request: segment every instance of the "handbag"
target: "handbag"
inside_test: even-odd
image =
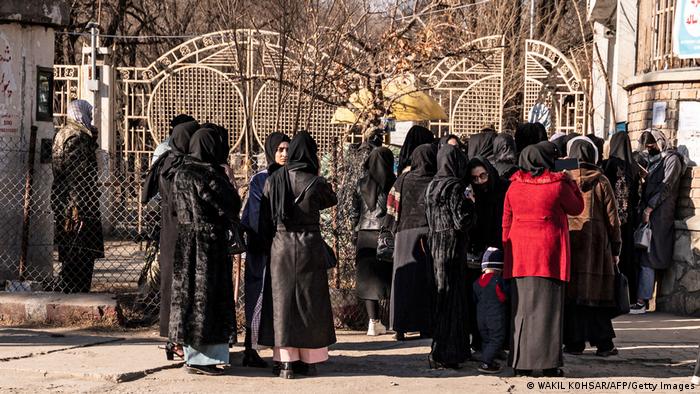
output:
[[[636,248],[648,251],[651,244],[652,232],[649,223],[643,223],[635,230],[634,235],[634,243]]]
[[[615,267],[615,281],[614,285],[615,297],[615,307],[614,307],[610,317],[611,319],[621,315],[628,314],[630,311],[630,306],[629,289],[628,280],[625,275],[620,272],[616,264]]]
[[[329,246],[325,240],[322,240],[323,245],[324,249],[324,265],[326,269],[331,269],[336,267],[337,265],[337,258],[335,253],[333,249]]]
[[[394,254],[395,243],[394,236],[392,232],[387,230],[383,230],[378,234],[377,245],[377,260],[385,262],[393,262]]]

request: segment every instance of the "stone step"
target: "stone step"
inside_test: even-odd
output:
[[[108,327],[117,326],[124,320],[114,295],[93,293],[79,294],[67,294],[51,292],[0,292],[0,326],[31,325],[66,326],[99,327]]]

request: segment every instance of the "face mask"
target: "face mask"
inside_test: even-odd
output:
[[[651,157],[655,156],[661,153],[661,152],[658,148],[654,148],[652,149],[648,149],[648,152]]]

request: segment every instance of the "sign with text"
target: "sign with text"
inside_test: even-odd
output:
[[[674,52],[680,59],[700,58],[700,0],[677,0],[674,25],[673,40],[673,46]]]
[[[700,101],[679,101],[679,112],[677,136],[677,145],[680,152],[686,154],[694,163],[700,163]]]

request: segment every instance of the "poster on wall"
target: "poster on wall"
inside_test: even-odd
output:
[[[659,126],[664,127],[666,120],[666,116],[667,102],[654,102],[653,105],[652,126]]]
[[[19,129],[20,109],[20,97],[18,89],[18,67],[10,40],[4,33],[0,32],[0,136],[6,133],[17,133]]]
[[[679,151],[688,157],[695,163],[700,163],[700,101],[679,101],[679,112],[677,136],[677,146]]]
[[[700,1],[696,0],[677,0],[676,4],[677,6],[675,16],[673,36],[673,46],[674,52],[680,59],[700,58]]]

